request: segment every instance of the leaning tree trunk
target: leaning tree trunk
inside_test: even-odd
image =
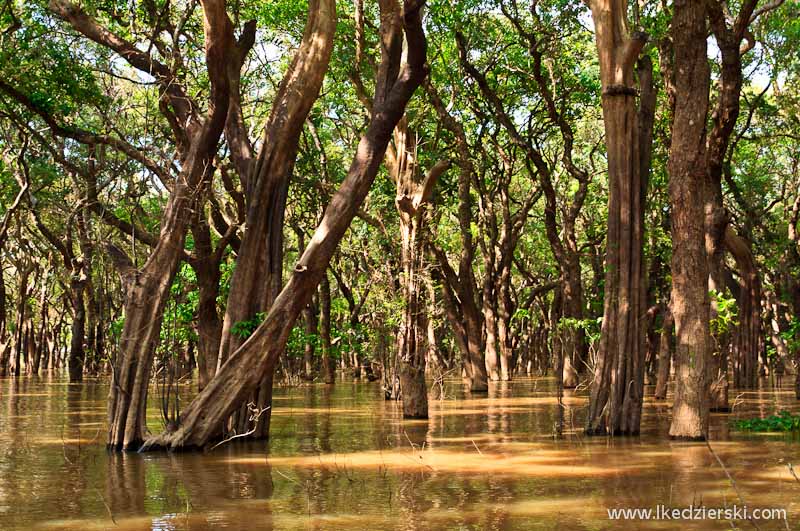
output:
[[[245,185],[247,208],[245,230],[232,279],[223,325],[217,372],[246,339],[233,333],[236,323],[255,320],[258,314],[268,310],[281,290],[283,267],[283,228],[289,182],[294,166],[299,139],[305,121],[320,91],[332,52],[336,20],[334,0],[314,0],[309,5],[309,14],[303,39],[283,79],[273,102],[270,116],[265,127],[265,135],[257,160],[251,160],[246,152],[238,153],[240,178]],[[265,438],[269,430],[269,413],[258,416],[255,425],[250,429],[250,411],[245,403],[230,420],[226,431],[240,434],[247,431],[252,438]],[[272,390],[272,375],[266,375],[249,400],[260,411],[270,411]],[[229,119],[226,134],[241,143],[246,143],[240,127],[232,127],[236,124]]]
[[[672,420],[669,432],[672,438],[703,439],[707,436],[709,412],[707,362],[711,346],[709,326],[708,262],[705,248],[704,209],[705,187],[707,172],[705,164],[705,122],[708,111],[710,70],[707,53],[707,29],[704,3],[687,0],[675,0],[672,27],[675,54],[675,110],[668,166],[673,248],[671,305],[676,327],[676,381]]]
[[[191,208],[202,204],[202,198],[213,167],[214,156],[225,122],[229,100],[229,86],[226,61],[233,44],[233,29],[225,8],[225,0],[203,0],[206,63],[211,81],[211,99],[208,113],[203,122],[190,124],[190,144],[166,206],[158,242],[144,266],[137,270],[122,252],[109,245],[108,249],[126,285],[125,321],[120,340],[120,351],[114,367],[108,403],[109,425],[107,444],[110,449],[137,449],[145,438],[147,393],[154,354],[159,338],[164,309],[183,253],[186,232],[191,216]]]
[[[365,134],[361,139],[346,178],[332,198],[318,227],[305,251],[299,259],[289,280],[269,310],[264,321],[241,347],[229,357],[210,383],[187,407],[175,429],[150,438],[142,449],[162,447],[171,448],[202,447],[211,439],[220,435],[220,427],[264,379],[272,373],[299,314],[309,301],[326,271],[331,258],[367,194],[378,172],[393,131],[403,114],[407,103],[426,75],[426,42],[421,20],[422,4],[406,0],[402,17],[398,5],[392,0],[381,0],[382,61],[378,73],[372,116]],[[400,69],[403,29],[407,42],[405,65]]]
[[[641,110],[637,113],[634,67],[646,39],[644,34],[628,35],[626,4],[609,0],[595,0],[592,5],[603,86],[602,100],[608,157],[609,189],[604,314],[586,429],[587,434],[639,434],[644,390],[646,287],[644,260],[644,216],[655,106],[651,61],[646,57],[642,59],[638,71],[641,90]]]

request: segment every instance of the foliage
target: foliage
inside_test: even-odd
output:
[[[709,293],[712,303],[716,305],[716,315],[710,322],[711,333],[718,337],[726,333],[738,324],[736,320],[738,311],[736,299],[732,297],[726,297],[724,293],[712,289]]]
[[[787,410],[782,410],[776,415],[772,415],[765,418],[760,418],[744,419],[733,422],[735,428],[743,431],[764,432],[800,432],[800,415],[795,415]]]
[[[562,317],[558,323],[558,330],[583,330],[586,335],[587,340],[590,344],[599,339],[602,325],[602,316],[595,319],[579,319]]]
[[[245,340],[250,337],[264,320],[267,315],[263,312],[257,312],[251,319],[235,322],[231,328],[231,333],[235,336],[243,340]]]

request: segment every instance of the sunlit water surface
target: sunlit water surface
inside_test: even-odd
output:
[[[780,435],[749,435],[730,430],[730,420],[786,410],[800,411],[791,388],[731,393],[735,413],[712,416],[712,446],[737,484],[735,489],[706,444],[669,442],[669,403],[646,400],[641,438],[585,438],[581,432],[587,401],[585,391],[565,396],[565,436],[554,437],[558,409],[551,379],[523,379],[491,386],[488,396],[470,396],[460,381],[447,382],[444,400],[432,400],[430,421],[403,421],[398,403],[384,401],[379,385],[339,381],[332,389],[321,385],[276,389],[270,443],[227,444],[208,453],[164,454],[109,453],[105,450],[107,381],[90,381],[74,387],[57,377],[38,378],[0,379],[0,529],[398,529],[419,530],[442,529],[707,529],[754,528],[750,522],[707,521],[611,521],[608,508],[701,505],[712,507],[739,505],[786,508],[789,521],[757,521],[759,529],[800,529],[800,482],[792,475],[789,463],[800,464],[800,441]],[[158,392],[151,390],[150,430],[160,430]],[[191,384],[182,389],[184,402],[190,398]]]

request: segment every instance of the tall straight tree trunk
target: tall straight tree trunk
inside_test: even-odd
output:
[[[331,328],[331,304],[330,283],[326,272],[322,278],[319,291],[320,310],[319,331],[321,347],[321,360],[323,380],[325,384],[334,384],[335,380],[335,363],[332,357]]]
[[[82,381],[83,370],[85,355],[84,347],[85,331],[86,311],[84,297],[86,282],[86,278],[73,278],[70,283],[70,300],[73,312],[73,318],[71,326],[71,338],[68,362],[69,377],[70,383],[78,383]],[[80,271],[73,274],[80,274]]]
[[[487,261],[487,266],[486,277],[484,281],[482,301],[482,311],[485,335],[485,344],[484,348],[485,366],[486,372],[489,380],[496,381],[500,379],[499,369],[498,334],[496,305],[497,301],[495,295],[492,277],[494,276],[494,263]]]
[[[585,366],[586,350],[585,331],[578,323],[583,320],[583,304],[582,287],[579,262],[576,257],[570,256],[569,265],[562,266],[562,297],[561,301],[562,319],[559,324],[560,376],[562,380],[563,388],[570,389],[577,387],[579,383],[579,374]]]
[[[407,118],[403,117],[394,132],[394,148],[387,160],[396,185],[395,205],[399,215],[401,238],[401,266],[403,271],[401,281],[404,303],[404,308],[397,341],[397,357],[400,363],[400,388],[402,395],[404,418],[428,419],[427,387],[425,379],[426,359],[428,350],[427,331],[428,318],[425,298],[423,234],[426,208],[438,177],[450,166],[448,162],[437,163],[426,175],[421,176],[416,152],[417,140],[408,128]]]
[[[514,350],[511,327],[511,321],[513,314],[513,304],[511,298],[510,288],[511,277],[510,264],[502,264],[501,270],[495,290],[498,294],[498,339],[500,347],[500,377],[501,381],[509,381],[512,379]]]
[[[263,379],[271,375],[299,314],[308,303],[327,269],[332,256],[366,196],[378,172],[393,131],[403,115],[408,101],[427,74],[426,57],[426,40],[422,25],[421,4],[406,0],[401,14],[400,6],[393,0],[380,0],[381,22],[382,59],[378,72],[371,119],[345,179],[332,198],[318,227],[295,267],[289,280],[269,310],[264,321],[241,347],[230,356],[207,387],[188,405],[175,429],[150,438],[143,449],[162,447],[172,448],[201,447],[213,438],[219,436],[222,423],[242,404]],[[406,63],[401,67],[403,32],[406,37]]]
[[[221,276],[220,265],[225,244],[220,242],[217,249],[213,248],[209,225],[200,217],[202,210],[197,216],[191,227],[195,245],[195,258],[189,261],[196,275],[198,291],[197,314],[196,328],[198,337],[197,346],[198,390],[202,390],[208,383],[215,373],[220,345],[222,325],[217,308],[217,301]]]
[[[709,384],[707,365],[711,347],[711,340],[708,320],[710,304],[707,286],[709,269],[705,246],[704,205],[707,172],[705,162],[705,137],[709,98],[710,71],[707,53],[707,28],[704,3],[687,0],[675,0],[672,26],[675,60],[675,110],[668,166],[673,246],[671,303],[676,332],[676,382],[672,421],[669,432],[672,438],[703,439],[707,436],[709,408]]]
[[[446,255],[434,246],[433,251],[442,270],[443,294],[448,319],[452,328],[470,380],[470,391],[475,392],[488,392],[488,377],[485,364],[483,347],[481,318],[476,301],[477,287],[472,267],[474,256],[472,228],[472,210],[471,181],[475,171],[466,134],[461,123],[452,116],[431,82],[427,81],[424,87],[443,126],[453,134],[455,138],[457,156],[456,162],[459,168],[458,187],[458,218],[462,250],[459,258],[458,273],[449,265]],[[456,294],[460,303],[456,304]]]
[[[657,376],[654,398],[661,400],[666,399],[669,378],[672,354],[672,338],[674,326],[674,321],[669,304],[665,312],[660,337]]]
[[[642,59],[638,72],[641,91],[641,110],[637,112],[634,67],[647,37],[642,34],[627,35],[627,2],[616,0],[595,0],[592,5],[603,88],[602,105],[605,126],[609,177],[608,221],[604,309],[600,345],[592,389],[586,432],[592,434],[630,435],[639,433],[644,390],[644,356],[646,332],[646,280],[644,260],[644,216],[655,108],[651,61],[646,57]]]
[[[757,268],[749,242],[735,233],[734,229],[728,226],[725,232],[724,240],[725,246],[733,256],[737,264],[741,280],[739,292],[737,320],[734,350],[735,355],[734,370],[734,384],[736,388],[755,389],[758,385],[758,368],[762,337],[761,320],[761,283]]]

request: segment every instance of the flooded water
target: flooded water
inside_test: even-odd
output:
[[[731,419],[800,408],[791,389],[730,394],[735,407],[732,415],[712,415],[712,450],[704,443],[676,443],[668,440],[669,404],[646,401],[641,438],[585,438],[581,433],[587,400],[584,392],[564,398],[567,430],[562,438],[555,437],[557,407],[551,379],[524,379],[492,386],[488,397],[470,397],[459,380],[447,383],[444,400],[431,401],[431,421],[402,421],[399,404],[385,401],[377,384],[340,382],[332,389],[320,385],[276,390],[270,443],[229,444],[204,454],[115,454],[105,451],[107,382],[98,381],[72,387],[59,378],[45,378],[0,379],[0,529],[393,529],[402,530],[459,529],[709,529],[754,528],[750,522],[719,520],[668,521],[609,520],[608,509],[631,507],[746,506],[787,509],[787,520],[757,521],[759,529],[800,529],[800,482],[793,475],[789,463],[800,464],[800,441],[781,435],[744,435],[729,429]],[[160,430],[158,409],[151,410],[150,430]]]

